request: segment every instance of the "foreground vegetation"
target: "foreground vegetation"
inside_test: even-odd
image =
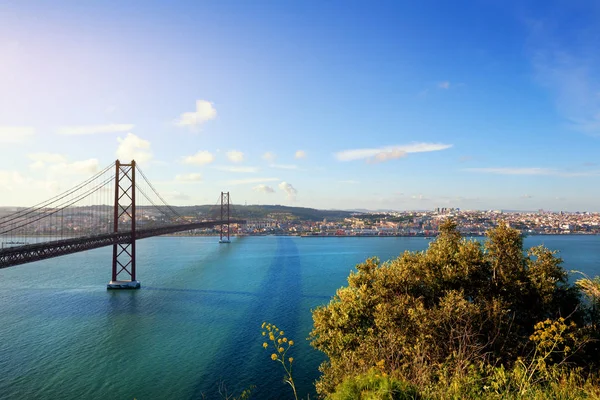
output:
[[[485,243],[464,240],[451,220],[441,225],[440,236],[423,252],[406,252],[397,259],[382,264],[376,257],[360,264],[348,279],[348,286],[339,289],[329,304],[313,311],[314,328],[311,334],[311,344],[329,357],[320,367],[322,375],[315,385],[319,396],[333,399],[446,399],[455,398],[534,399],[557,398],[563,399],[600,398],[599,372],[600,360],[598,304],[600,281],[583,278],[574,285],[569,284],[560,258],[552,251],[541,246],[524,251],[522,237],[518,231],[502,225],[488,232]]]

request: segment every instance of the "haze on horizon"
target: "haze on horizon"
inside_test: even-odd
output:
[[[278,204],[325,209],[363,209],[424,210],[433,208],[600,211],[600,3],[594,0],[417,2],[261,1],[86,2],[59,0],[51,2],[22,0],[0,5],[0,206],[32,205],[70,188],[116,160],[135,160],[168,202],[177,205],[213,204],[221,190],[230,192],[236,204]]]

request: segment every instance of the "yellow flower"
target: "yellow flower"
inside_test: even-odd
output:
[[[280,331],[280,334],[283,335],[284,335],[284,331]]]
[[[263,342],[263,347],[266,349],[268,346],[269,345],[265,342],[264,344]]]
[[[273,341],[275,340],[275,339],[274,335],[271,333],[270,332],[269,339]]]
[[[282,339],[280,337],[278,340],[278,344],[281,344],[282,343]]]
[[[292,340],[289,341],[289,346],[292,346],[294,343],[294,341]]]
[[[278,353],[281,353],[285,350],[284,349],[283,347],[279,347],[278,351],[280,352]]]
[[[289,340],[288,339],[284,337],[283,340],[284,344],[285,343]]]
[[[293,357],[289,357],[289,362],[292,363],[294,359]]]
[[[262,334],[264,337],[266,334],[266,332],[263,331]]]
[[[264,328],[266,323],[264,321],[261,326],[261,328]]]
[[[271,359],[274,361],[278,359],[276,358],[278,358],[276,354],[275,353],[271,355]]]

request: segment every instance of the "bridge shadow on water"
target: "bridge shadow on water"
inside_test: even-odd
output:
[[[236,321],[226,341],[206,370],[202,371],[198,381],[189,399],[218,398],[217,385],[222,381],[229,389],[230,393],[238,393],[251,385],[256,385],[251,398],[266,399],[278,399],[292,394],[288,385],[282,383],[283,369],[269,358],[271,353],[261,347],[264,340],[260,333],[260,325],[267,320],[285,329],[286,335],[301,343],[305,338],[300,336],[300,318],[302,297],[302,280],[300,256],[294,240],[286,237],[278,237],[276,243],[276,251],[257,292],[199,291],[205,293],[227,293],[248,295],[254,297],[245,315]],[[311,376],[309,385],[316,376]],[[330,298],[323,295],[323,301]],[[272,394],[271,390],[278,391]],[[304,388],[303,392],[309,389]]]
[[[208,295],[237,295],[244,296],[257,297],[267,294],[261,293],[241,291],[219,290],[196,289],[176,288],[150,287],[146,286],[143,290],[158,291],[175,292],[179,292],[191,294]],[[300,295],[301,298],[322,300],[327,301],[331,300],[331,296]]]

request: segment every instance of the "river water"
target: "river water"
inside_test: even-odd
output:
[[[112,248],[105,248],[0,270],[0,399],[182,399],[219,398],[219,386],[230,395],[254,384],[254,399],[292,398],[291,390],[282,382],[283,372],[280,365],[270,360],[270,352],[262,348],[261,323],[267,321],[274,323],[296,342],[289,355],[294,357],[294,374],[301,396],[316,398],[312,383],[318,376],[317,368],[324,356],[311,348],[306,339],[312,327],[311,309],[328,302],[335,290],[345,284],[349,272],[358,263],[373,255],[385,260],[396,257],[406,250],[424,250],[430,242],[422,238],[309,238],[268,236],[233,238],[231,244],[221,244],[213,237],[157,237],[138,242],[138,276],[143,288],[135,291],[106,291],[106,284],[110,278]],[[591,276],[600,274],[600,236],[533,236],[525,239],[526,247],[542,244],[559,251],[566,269],[583,271]]]

